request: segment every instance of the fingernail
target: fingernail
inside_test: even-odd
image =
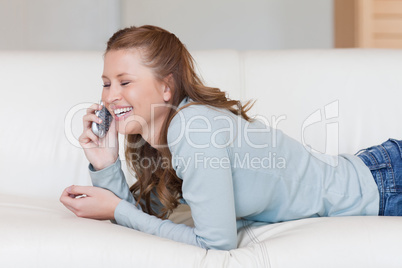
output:
[[[103,120],[99,118],[98,121],[98,123],[101,123],[102,121]]]
[[[72,190],[72,187],[75,185],[71,185],[71,186],[67,188],[67,192],[69,192],[69,194]]]

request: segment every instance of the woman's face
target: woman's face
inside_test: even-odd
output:
[[[132,50],[112,50],[106,53],[104,60],[104,68],[102,77],[104,85],[102,95],[102,99],[106,107],[114,117],[116,124],[117,131],[122,134],[141,134],[145,140],[149,141],[149,137],[154,137],[156,132],[159,136],[160,129],[167,114],[169,109],[167,104],[171,98],[171,92],[166,83],[156,79],[151,69],[143,65],[139,50],[134,49]]]

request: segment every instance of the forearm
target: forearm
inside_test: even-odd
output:
[[[136,202],[132,194],[129,189],[129,187],[125,179],[125,176],[121,168],[121,163],[118,157],[115,163],[101,170],[96,171],[90,163],[89,167],[89,171],[93,186],[103,188],[112,191],[115,195],[124,200],[130,203],[135,204]]]
[[[176,224],[169,220],[163,220],[145,213],[126,201],[122,200],[115,209],[115,219],[118,224],[146,233],[188,244],[204,248],[208,248],[206,244],[203,242],[202,238],[197,236],[195,232],[195,228],[182,224]]]

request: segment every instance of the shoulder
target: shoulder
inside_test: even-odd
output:
[[[169,127],[176,127],[180,125],[188,125],[189,122],[194,123],[200,125],[206,125],[210,124],[215,126],[219,126],[219,121],[226,119],[226,121],[231,121],[236,120],[237,116],[228,110],[227,109],[214,107],[209,105],[201,104],[194,102],[190,101],[185,103],[185,104],[189,106],[179,107],[177,114],[173,118],[170,123]]]
[[[219,130],[225,129],[230,133],[230,128],[234,128],[237,118],[238,117],[228,110],[214,107],[207,105],[194,103],[179,110],[177,114],[173,118],[169,124],[167,136],[168,144],[171,149],[172,144],[182,143],[189,140],[200,142],[210,142],[211,138],[218,139],[225,133]]]
[[[172,121],[177,120],[196,118],[203,117],[212,118],[232,113],[226,109],[214,107],[209,105],[202,104],[194,102],[188,102],[187,105],[189,106],[181,107],[182,108],[177,110],[179,111],[178,112],[174,117]]]

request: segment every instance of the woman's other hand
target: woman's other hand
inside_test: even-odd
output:
[[[96,170],[101,170],[112,164],[117,160],[119,148],[118,139],[118,134],[115,125],[115,121],[114,118],[105,137],[101,138],[97,137],[92,131],[92,122],[100,123],[99,119],[94,112],[102,109],[102,106],[98,104],[93,104],[87,109],[87,113],[83,118],[83,132],[79,138],[79,142],[83,149],[88,160]]]
[[[74,186],[74,185],[65,189],[62,194],[60,198],[60,202],[70,210],[78,217],[88,218],[100,220],[114,220],[114,212],[121,199],[116,196],[115,194],[108,190],[102,188],[90,186]],[[81,195],[85,195],[85,197],[79,198]]]

